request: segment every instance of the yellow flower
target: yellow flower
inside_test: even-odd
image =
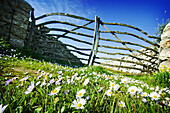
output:
[[[166,66],[164,65],[161,66],[164,68],[166,68]]]
[[[164,72],[164,69],[160,69],[161,72]]]
[[[55,81],[57,81],[57,78],[55,78]]]
[[[45,78],[48,79],[48,75],[45,75]]]
[[[164,93],[162,93],[162,97],[164,97]]]

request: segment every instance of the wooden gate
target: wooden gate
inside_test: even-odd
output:
[[[112,23],[102,22],[99,17],[95,16],[95,20],[89,19],[82,17],[64,13],[54,13],[46,14],[36,18],[35,19],[32,12],[32,23],[30,35],[29,40],[32,40],[32,32],[36,28],[41,26],[45,26],[51,24],[56,24],[55,28],[48,28],[52,31],[56,31],[53,33],[49,33],[46,35],[56,37],[57,39],[61,39],[64,45],[68,47],[69,51],[73,52],[85,65],[102,65],[106,67],[112,68],[115,70],[125,71],[129,71],[129,69],[133,70],[137,70],[141,72],[151,72],[157,70],[158,64],[158,57],[159,53],[158,50],[159,46],[156,42],[155,44],[152,39],[159,40],[159,37],[151,36],[145,32],[138,28],[130,25],[118,23]],[[79,22],[81,19],[81,25],[65,21],[52,20],[52,21],[39,22],[39,24],[36,24],[37,21],[47,17],[54,16],[55,15],[74,19]],[[67,29],[63,28],[57,26],[60,24],[73,27],[71,29]],[[119,29],[117,30],[111,30],[113,29]],[[70,20],[69,18],[65,20]],[[123,29],[124,31],[119,30]],[[133,31],[129,32],[126,31]],[[32,41],[27,41],[30,42]]]

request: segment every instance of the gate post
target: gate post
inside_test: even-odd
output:
[[[97,39],[95,47],[96,47],[95,50],[94,57],[93,55],[92,61],[92,65],[93,65],[97,54],[99,42],[100,34],[100,29],[99,31],[100,25],[100,18],[101,17],[97,18],[97,26],[98,24],[97,29],[98,34],[97,35]]]
[[[92,65],[92,62],[91,62],[94,49],[96,41],[97,27],[97,20],[98,22],[97,18],[99,17],[95,16],[95,26],[93,40],[93,44],[90,55],[88,60],[88,64],[89,66]]]
[[[29,35],[28,40],[26,45],[30,46],[32,41],[33,36],[35,27],[35,21],[34,12],[34,8],[32,8],[31,17],[32,22],[31,20],[31,26]]]

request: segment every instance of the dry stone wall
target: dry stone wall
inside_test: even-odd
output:
[[[31,46],[34,52],[41,55],[46,58],[56,60],[64,61],[71,64],[71,65],[74,64],[79,65],[83,65],[81,61],[73,54],[68,50],[70,49],[67,49],[66,45],[65,45],[60,41],[54,37],[50,36],[47,36],[48,32],[50,32],[49,28],[47,27],[41,26],[43,27],[38,27],[40,28],[35,29],[32,42],[31,41]]]
[[[23,48],[25,44],[24,43],[26,37],[26,33],[28,26],[30,14],[30,12],[32,8],[28,3],[23,0],[0,0],[0,33],[0,37],[4,37],[4,38],[8,39],[9,42],[16,47],[21,48]]]
[[[160,48],[161,46],[160,50],[161,48],[160,53],[160,54],[159,58],[161,62],[159,67],[160,69],[166,67],[166,68],[170,68],[170,23],[168,23],[164,29],[163,34],[161,36]]]
[[[0,0],[0,39],[1,37],[9,41],[14,47],[23,49],[22,48],[26,45],[27,45],[29,39],[28,39],[30,34],[31,28],[29,20],[31,11],[33,10],[32,6],[30,4],[23,0]],[[39,29],[35,29],[33,32],[32,37],[33,39],[30,45],[35,53],[42,55],[42,57],[49,58],[47,59],[65,60],[66,62],[73,63],[73,62],[79,65],[82,65],[81,61],[68,50],[64,44],[53,37],[49,36],[45,36],[45,34],[49,32],[49,29],[46,27],[42,27]]]

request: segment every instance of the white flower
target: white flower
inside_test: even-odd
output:
[[[103,87],[99,87],[101,88],[97,91],[99,93],[102,89],[103,91]]]
[[[49,83],[52,84],[56,81],[55,80],[54,78],[50,80]]]
[[[116,91],[120,88],[120,87],[119,83],[118,85],[117,83],[116,86],[115,84],[113,88],[115,92]]]
[[[147,97],[148,95],[148,93],[144,92],[142,92],[141,95],[143,97]]]
[[[88,96],[87,95],[86,100],[89,100],[91,98]]]
[[[167,97],[164,98],[168,101],[170,100],[168,97]]]
[[[50,79],[52,76],[52,74],[50,74],[49,77]]]
[[[2,107],[2,103],[0,106],[0,113],[4,113],[3,112],[6,108],[8,105],[6,105]]]
[[[84,89],[82,89],[78,91],[76,97],[76,98],[80,98],[83,97],[84,93],[86,93],[86,90]]]
[[[39,80],[36,84],[37,87],[41,82]]]
[[[41,87],[43,86],[46,85],[45,78],[43,82],[40,86]]]
[[[25,81],[30,77],[28,76],[24,77],[25,78],[18,80],[21,81]]]
[[[86,104],[86,100],[81,98],[81,99],[76,100],[78,101],[74,100],[73,103],[74,104],[70,107],[75,107],[77,109],[83,109],[85,104]]]
[[[110,80],[110,88],[113,88],[115,86],[115,82],[111,82]]]
[[[142,92],[143,91],[139,86],[138,89],[138,93],[137,91],[138,94]]]
[[[154,90],[154,87],[150,87],[150,90]]]
[[[42,76],[42,74],[38,76],[37,79],[38,81]]]
[[[88,78],[84,81],[83,85],[86,86],[89,82],[89,78]]]
[[[112,94],[111,88],[110,90],[109,88],[106,92],[107,97],[108,96],[111,96]]]
[[[37,72],[37,73],[41,72],[41,70],[40,68]]]
[[[142,98],[142,101],[145,103],[148,101],[144,98]]]
[[[155,91],[159,91],[159,86],[156,86],[156,87]]]
[[[47,95],[57,95],[57,94],[60,90],[61,86],[56,87],[52,92],[51,90],[51,93]]]
[[[80,81],[81,79],[81,77],[75,77],[76,80]]]
[[[128,81],[128,79],[127,78],[123,78],[122,80],[121,78],[121,83],[127,83]]]
[[[160,98],[160,94],[156,93],[157,92],[152,92],[152,94],[151,92],[149,96],[154,100],[158,100]]]
[[[29,85],[26,92],[24,93],[27,94],[31,93],[31,92],[34,88],[34,82],[31,82],[31,83],[30,87]]]
[[[128,88],[128,92],[132,95],[135,95],[139,90],[136,86],[132,86]]]
[[[122,101],[121,100],[118,104],[119,107],[125,107],[125,103]]]
[[[56,72],[60,75],[64,74],[62,72],[62,71]]]

